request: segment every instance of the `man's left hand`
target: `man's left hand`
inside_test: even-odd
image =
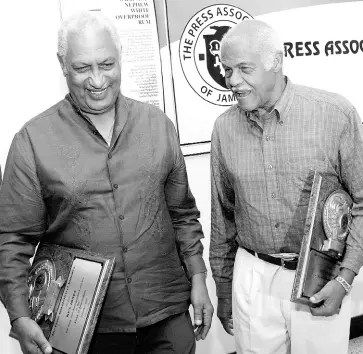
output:
[[[316,307],[310,307],[311,315],[318,316],[329,316],[340,313],[340,309],[343,299],[346,294],[345,290],[336,280],[331,280],[317,293],[309,299],[311,303]]]
[[[194,320],[195,336],[197,341],[201,339],[204,340],[206,337],[211,326],[212,318],[214,310],[209,297],[208,292],[206,285],[205,277],[204,273],[198,273],[193,276],[192,279],[191,301],[194,311]]]

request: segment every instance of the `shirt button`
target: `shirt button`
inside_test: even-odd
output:
[[[279,123],[282,127],[284,124],[285,123],[281,120],[280,119]]]
[[[123,252],[127,252],[128,248],[127,250],[127,247],[123,247]]]
[[[113,184],[114,189],[117,189],[118,188],[118,184]]]
[[[271,196],[273,199],[276,198],[276,194],[274,193],[272,193]]]
[[[266,136],[266,141],[269,141],[270,137],[268,136]]]
[[[280,224],[278,221],[276,224],[275,222],[275,228],[279,228]]]
[[[127,282],[130,283],[132,282],[132,279],[131,278],[127,278]]]
[[[91,132],[95,135],[97,135],[97,131],[95,130],[94,130]]]
[[[124,219],[124,215],[119,215],[119,219],[122,220]]]
[[[272,169],[273,167],[274,166],[270,165],[269,164],[268,169]]]
[[[111,159],[112,158],[112,154],[110,154],[112,153],[108,154],[108,159]]]

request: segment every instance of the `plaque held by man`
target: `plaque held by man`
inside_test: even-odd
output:
[[[114,257],[106,256],[87,251],[43,243],[39,245],[28,276],[29,296],[29,304],[31,317],[41,328],[45,336],[53,348],[53,353],[72,354],[86,354],[88,350],[111,276],[114,264]],[[16,338],[16,333],[11,332],[12,336]]]
[[[322,289],[328,282],[336,277],[339,273],[340,266],[345,250],[345,245],[348,234],[351,221],[351,210],[353,202],[349,195],[340,184],[336,183],[319,173],[315,172],[309,203],[300,253],[291,296],[291,301],[304,304],[310,304],[309,298]]]

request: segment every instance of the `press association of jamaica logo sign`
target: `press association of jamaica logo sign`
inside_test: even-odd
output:
[[[234,95],[227,89],[224,77],[225,73],[220,61],[220,44],[223,37],[231,27],[240,22],[245,20],[254,19],[251,15],[237,7],[229,5],[212,5],[201,10],[192,17],[187,24],[184,30],[180,41],[179,54],[182,69],[186,79],[194,91],[205,100],[216,105],[228,106],[236,102]]]

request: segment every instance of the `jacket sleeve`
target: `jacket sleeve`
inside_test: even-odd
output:
[[[172,169],[167,178],[165,185],[165,195],[168,208],[176,235],[176,241],[179,255],[188,278],[192,277],[195,274],[205,272],[206,268],[203,258],[203,246],[200,240],[204,237],[201,225],[197,218],[201,217],[195,201],[189,187],[185,162],[173,124],[169,121],[168,128],[168,135],[170,139],[173,163]]]
[[[40,184],[37,176],[35,163],[30,141],[24,129],[14,137],[9,153],[4,173],[3,183],[0,190],[0,298],[7,310],[11,321],[17,318],[30,315],[28,304],[28,294],[27,277],[30,266],[29,260],[34,254],[36,246],[46,227],[46,210],[42,198]]]

